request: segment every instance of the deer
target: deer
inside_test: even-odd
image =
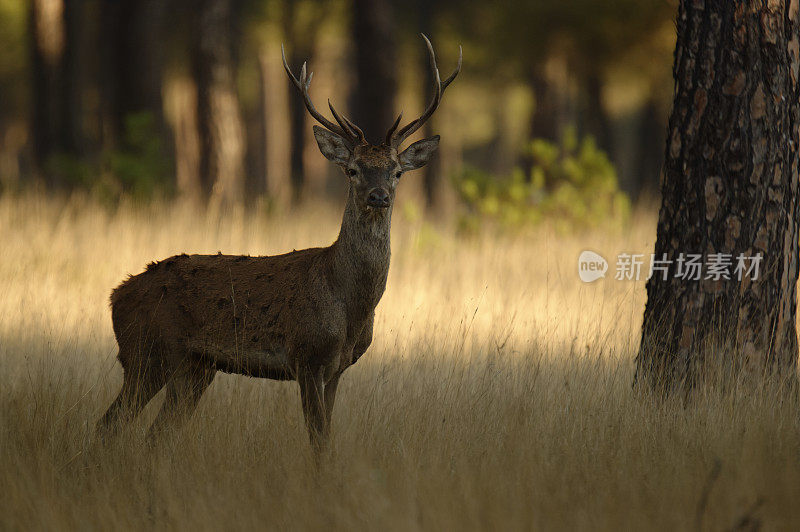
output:
[[[143,272],[129,277],[113,290],[110,298],[113,329],[119,349],[117,359],[123,369],[123,387],[96,426],[105,439],[133,420],[163,387],[167,395],[148,432],[148,440],[187,421],[218,371],[260,378],[296,381],[299,385],[302,410],[312,448],[319,453],[328,446],[337,387],[342,373],[360,359],[372,342],[375,310],[385,291],[390,262],[390,226],[395,193],[402,174],[425,166],[439,145],[439,135],[419,140],[400,152],[401,144],[428,121],[440,105],[444,92],[461,70],[462,52],[459,45],[458,63],[452,74],[442,82],[431,41],[424,35],[434,81],[434,96],[420,116],[401,128],[402,113],[397,117],[380,145],[369,144],[362,130],[327,101],[335,124],[317,111],[308,92],[313,74],[303,62],[298,78],[291,71],[282,48],[283,68],[302,98],[306,110],[320,125],[313,125],[313,133],[322,155],[342,169],[350,183],[338,238],[328,247],[304,249],[276,256],[223,255],[177,255],[149,264]]]

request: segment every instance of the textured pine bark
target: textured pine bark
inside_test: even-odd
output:
[[[655,256],[675,260],[680,253],[724,254],[752,256],[763,254],[758,279],[690,280],[676,278],[673,270],[666,281],[658,274],[649,279],[636,381],[661,391],[690,390],[713,364],[737,376],[745,374],[776,374],[792,380],[796,378],[798,351],[796,328],[796,288],[798,273],[798,128],[800,124],[800,92],[798,88],[798,0],[747,2],[724,0],[681,0],[677,21],[678,34],[674,62],[675,95],[669,125]]]

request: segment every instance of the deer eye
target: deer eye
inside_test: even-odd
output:
[[[356,175],[358,170],[351,168],[347,170],[347,175],[351,177],[357,176]]]
[[[395,178],[398,179],[402,176],[402,172],[401,171],[397,171],[395,174]]]

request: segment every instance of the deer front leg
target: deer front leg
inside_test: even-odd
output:
[[[325,439],[329,441],[333,410],[339,379],[342,373],[338,372],[325,384],[324,391],[324,402],[325,412],[323,432]]]
[[[310,442],[315,453],[319,454],[327,448],[327,436],[325,428],[325,389],[321,367],[312,369],[305,369],[299,373],[298,378],[300,389],[302,405],[305,421],[309,434]]]

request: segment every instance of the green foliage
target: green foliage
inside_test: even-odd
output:
[[[457,28],[458,33],[470,48],[470,60],[476,68],[494,75],[500,65],[513,67],[519,75],[529,75],[530,67],[538,64],[555,51],[566,52],[570,63],[576,71],[602,70],[610,65],[615,65],[632,51],[658,36],[658,29],[673,22],[675,3],[661,0],[573,0],[569,2],[546,0],[498,3],[479,0],[465,0],[443,5],[444,18]],[[669,56],[663,56],[656,63],[669,64]],[[480,53],[480,60],[476,62],[474,56]]]
[[[154,116],[148,112],[129,114],[125,119],[125,126],[124,137],[120,147],[111,153],[109,158],[110,168],[112,173],[123,190],[138,198],[148,198],[159,192],[165,191],[169,185],[170,164],[165,154],[162,137]]]
[[[547,220],[564,230],[585,228],[624,221],[630,212],[629,199],[618,188],[616,171],[605,153],[597,147],[593,138],[588,136],[579,141],[573,129],[568,129],[559,145],[543,139],[536,139],[530,142],[527,150],[533,162],[529,175],[517,167],[510,176],[498,178],[476,168],[467,168],[455,178],[455,184],[467,211],[460,221],[460,228],[466,232],[477,232],[486,221],[510,229],[531,225]]]
[[[95,167],[87,160],[76,156],[67,152],[62,151],[52,154],[47,160],[45,164],[45,170],[49,175],[57,177],[57,181],[65,184],[70,188],[87,188],[93,185],[97,172]]]
[[[125,129],[123,138],[119,141],[119,147],[99,157],[80,156],[62,151],[50,156],[46,162],[46,172],[69,189],[82,189],[89,190],[101,201],[114,203],[121,195],[127,195],[139,200],[148,200],[157,195],[170,192],[172,187],[170,174],[172,166],[165,153],[162,136],[151,113],[144,112],[129,115],[125,120]]]
[[[17,0],[0,0],[0,95],[0,115],[13,115],[15,109],[26,106],[28,95],[25,85],[21,80],[27,80],[26,70],[28,57],[26,36],[28,3]]]

